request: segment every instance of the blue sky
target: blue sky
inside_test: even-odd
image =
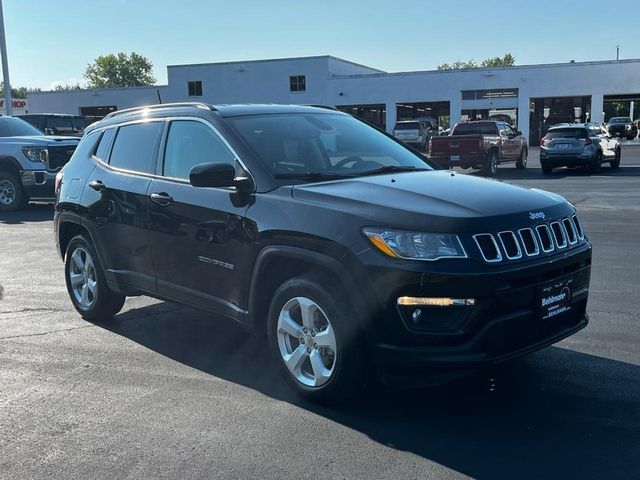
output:
[[[240,0],[3,0],[11,80],[13,85],[48,88],[58,82],[81,81],[85,66],[99,55],[121,51],[137,51],[153,61],[157,83],[166,83],[166,65],[188,63],[258,59],[329,54],[389,71],[429,70],[442,63],[501,55],[508,51],[514,55],[518,64],[615,59],[616,45],[621,45],[621,58],[640,58],[640,44],[637,37],[637,17],[628,9],[610,9],[610,4],[601,1],[441,0],[366,1],[362,0]]]

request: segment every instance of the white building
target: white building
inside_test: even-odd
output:
[[[605,121],[606,111],[640,117],[640,60],[601,61],[444,71],[425,71],[390,73],[330,56],[168,66],[168,85],[117,89],[93,89],[28,94],[29,113],[79,113],[96,120],[112,110],[162,102],[199,101],[215,104],[234,103],[281,103],[330,105],[365,118],[391,131],[397,120],[426,116],[436,117],[441,125],[446,127],[466,118],[486,118],[496,115],[508,115],[514,125],[535,143],[546,124],[564,121]]]

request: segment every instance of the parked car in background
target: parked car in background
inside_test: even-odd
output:
[[[47,135],[60,135],[81,137],[87,125],[85,118],[79,115],[72,115],[47,113],[48,114],[31,114],[17,115],[17,117],[29,123]]]
[[[429,144],[429,156],[432,161],[443,167],[448,168],[455,166],[466,168],[474,167],[483,169],[486,175],[495,176],[499,163],[515,162],[517,168],[525,168],[527,163],[528,143],[520,131],[516,131],[505,122],[485,120],[464,122],[455,125],[449,137],[432,137]]]
[[[602,163],[609,162],[612,168],[618,168],[621,160],[621,150],[619,141],[615,138],[602,126],[598,124],[573,124],[552,127],[540,141],[540,160],[542,171],[546,174],[550,174],[555,167],[589,167],[593,173],[599,173]]]
[[[638,134],[638,128],[636,124],[632,121],[630,117],[612,117],[607,123],[607,127],[611,135],[615,136],[629,140],[635,139]]]
[[[57,249],[64,261],[64,274],[70,300],[83,318],[106,323],[123,307],[125,296],[143,294],[192,306],[234,320],[256,332],[286,380],[296,392],[315,400],[334,401],[362,391],[364,379],[379,377],[386,383],[407,386],[432,385],[547,346],[585,328],[592,250],[572,205],[557,195],[475,177],[434,170],[424,157],[390,136],[347,114],[323,108],[287,105],[242,105],[170,104],[115,112],[89,127],[70,163],[61,170],[54,224]]]
[[[439,132],[437,126],[437,121],[430,117],[410,120],[398,121],[394,127],[393,134],[397,139],[422,151],[426,151],[429,140],[432,136],[438,136]]]

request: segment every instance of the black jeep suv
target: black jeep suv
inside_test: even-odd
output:
[[[73,305],[87,320],[104,321],[121,310],[126,296],[143,294],[205,309],[265,333],[281,371],[296,391],[316,399],[331,400],[356,391],[367,374],[374,372],[386,382],[411,386],[434,383],[550,345],[585,327],[592,250],[572,205],[556,194],[434,169],[421,155],[386,134],[350,116],[331,109],[301,106],[172,104],[115,112],[89,127],[74,156],[59,175],[55,219],[56,243],[64,260],[67,287]]]

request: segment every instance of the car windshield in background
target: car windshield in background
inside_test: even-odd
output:
[[[632,123],[630,118],[626,117],[614,117],[616,118],[611,118],[608,122],[608,124],[617,124]]]
[[[276,178],[298,178],[311,181],[341,177],[347,177],[395,171],[428,170],[432,169],[422,158],[380,132],[364,123],[349,116],[340,114],[276,114],[235,117],[229,119],[232,125]]]
[[[11,117],[2,117],[0,120],[0,137],[30,136],[42,136],[43,133],[28,123],[20,119]]]
[[[491,123],[463,123],[457,125],[454,129],[452,135],[456,136],[459,135],[497,135],[495,124]]]
[[[588,133],[586,129],[582,128],[557,128],[547,132],[545,136],[549,139],[558,138],[567,138],[584,139],[588,138]]]
[[[419,124],[415,122],[411,122],[413,123],[397,123],[395,127],[395,130],[416,130],[419,128]]]

